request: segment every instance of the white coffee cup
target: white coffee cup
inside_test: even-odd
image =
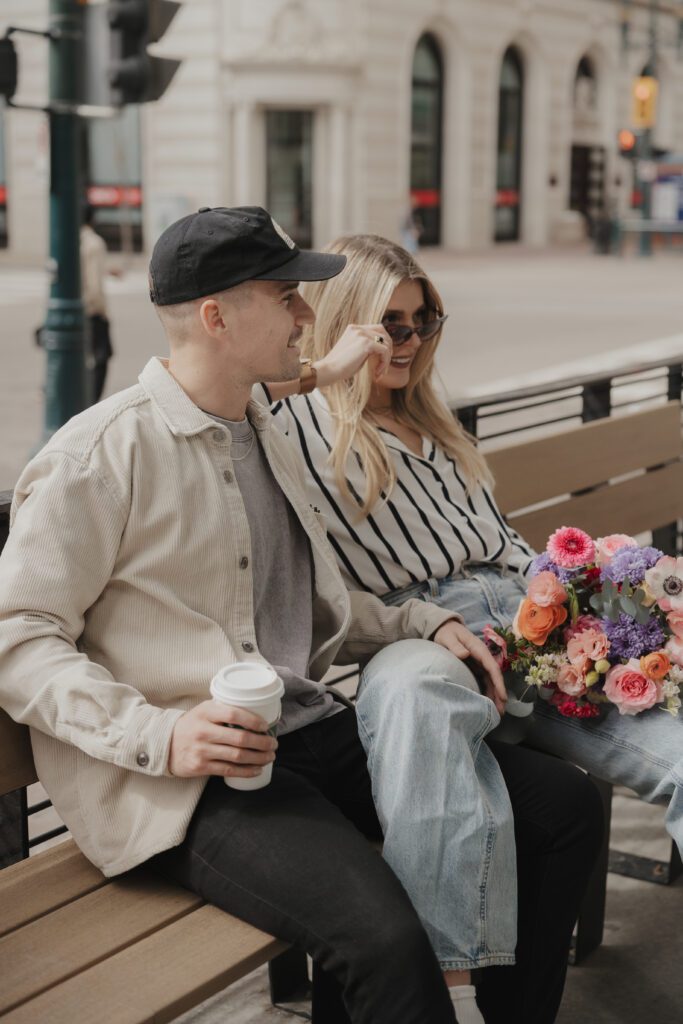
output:
[[[274,736],[277,723],[281,715],[281,699],[284,692],[283,682],[272,667],[258,662],[240,662],[221,668],[210,683],[211,696],[222,703],[251,711],[265,719],[268,724],[268,732]],[[228,777],[224,779],[226,785],[239,790],[255,790],[268,785],[271,780],[272,762],[264,766],[258,775],[250,778]]]

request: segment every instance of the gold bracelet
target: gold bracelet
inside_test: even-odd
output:
[[[301,369],[299,381],[299,394],[307,394],[313,391],[317,385],[317,368],[312,363],[312,359],[301,358]]]

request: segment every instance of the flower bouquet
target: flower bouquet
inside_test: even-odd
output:
[[[619,533],[594,540],[584,531],[564,526],[550,536],[545,551],[532,561],[527,596],[522,599],[511,628],[485,627],[484,638],[501,668],[513,674],[512,690],[524,703],[539,696],[566,717],[595,718],[614,705],[622,715],[636,715],[655,706],[678,716],[683,675],[683,558],[668,557],[652,546],[640,547],[634,538]]]

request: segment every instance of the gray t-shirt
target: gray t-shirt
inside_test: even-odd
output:
[[[313,562],[308,538],[295,513],[275,479],[254,430],[246,418],[239,423],[212,416],[232,433],[231,455],[234,475],[244,503],[251,534],[250,564],[252,569],[255,634],[260,653],[277,671],[284,683],[285,691],[278,734],[291,732],[343,709],[323,685],[308,678],[312,637]]]

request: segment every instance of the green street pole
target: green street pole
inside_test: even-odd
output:
[[[647,69],[650,76],[656,79],[657,75],[657,5],[656,0],[650,0],[649,39],[649,56]],[[646,221],[651,220],[652,204],[652,180],[642,180],[639,174],[639,187],[641,195],[641,218]],[[653,131],[650,126],[643,130],[639,143],[640,150],[639,159],[648,163],[652,163],[653,149]],[[644,231],[640,234],[639,255],[648,256],[652,255],[652,239],[649,231]]]
[[[85,324],[81,293],[79,237],[82,199],[79,144],[80,122],[76,109],[79,99],[79,44],[83,27],[84,5],[77,0],[50,0],[50,101],[49,121],[50,133],[50,187],[49,210],[51,265],[54,269],[43,336],[46,358],[45,406],[43,443],[71,417],[86,408],[85,341]]]

